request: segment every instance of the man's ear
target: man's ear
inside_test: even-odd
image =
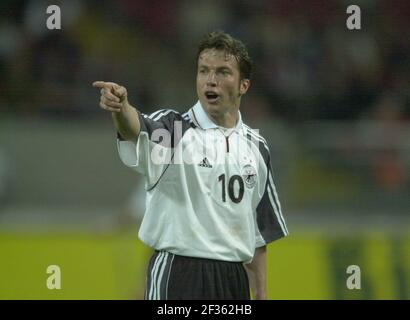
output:
[[[246,93],[250,86],[250,80],[248,79],[242,79],[241,81],[240,79],[240,84],[239,93],[240,95],[244,95]]]

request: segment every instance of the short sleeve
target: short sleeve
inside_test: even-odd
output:
[[[173,154],[172,152],[173,148],[182,136],[183,121],[182,117],[178,112],[168,109],[163,109],[148,115],[138,112],[140,127],[140,133],[136,142],[128,141],[123,140],[119,134],[117,136],[117,147],[120,158],[126,166],[146,176],[148,188],[156,183],[160,178],[166,168],[171,162]]]
[[[273,241],[288,235],[287,227],[282,213],[281,206],[274,182],[270,162],[270,157],[269,150],[265,148],[264,160],[267,170],[266,181],[262,197],[256,209],[256,247],[261,247]]]

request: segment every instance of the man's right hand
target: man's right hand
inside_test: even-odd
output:
[[[118,132],[124,140],[137,141],[140,130],[140,125],[137,110],[128,103],[126,88],[115,83],[111,82],[95,81],[93,86],[101,89],[100,107],[105,110],[110,111],[115,125]]]
[[[115,83],[112,82],[96,81],[93,83],[93,87],[100,88],[101,95],[100,98],[100,107],[105,110],[112,112],[120,113],[130,106],[128,102],[127,96],[127,92],[126,88]]]

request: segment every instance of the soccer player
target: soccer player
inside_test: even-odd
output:
[[[210,32],[203,38],[198,47],[196,88],[199,101],[184,114],[167,108],[148,115],[135,108],[129,103],[126,88],[113,82],[96,81],[92,85],[101,89],[100,108],[111,112],[117,132],[117,144],[120,157],[125,165],[144,175],[147,195],[147,206],[138,237],[155,251],[148,264],[145,299],[250,299],[250,287],[255,299],[266,299],[266,245],[288,234],[272,175],[268,145],[263,137],[243,123],[239,110],[242,96],[249,90],[252,64],[246,48],[242,42],[223,32]]]

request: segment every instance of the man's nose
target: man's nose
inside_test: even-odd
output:
[[[210,72],[208,75],[207,81],[207,85],[212,86],[216,86],[217,84],[216,76],[214,72]]]

